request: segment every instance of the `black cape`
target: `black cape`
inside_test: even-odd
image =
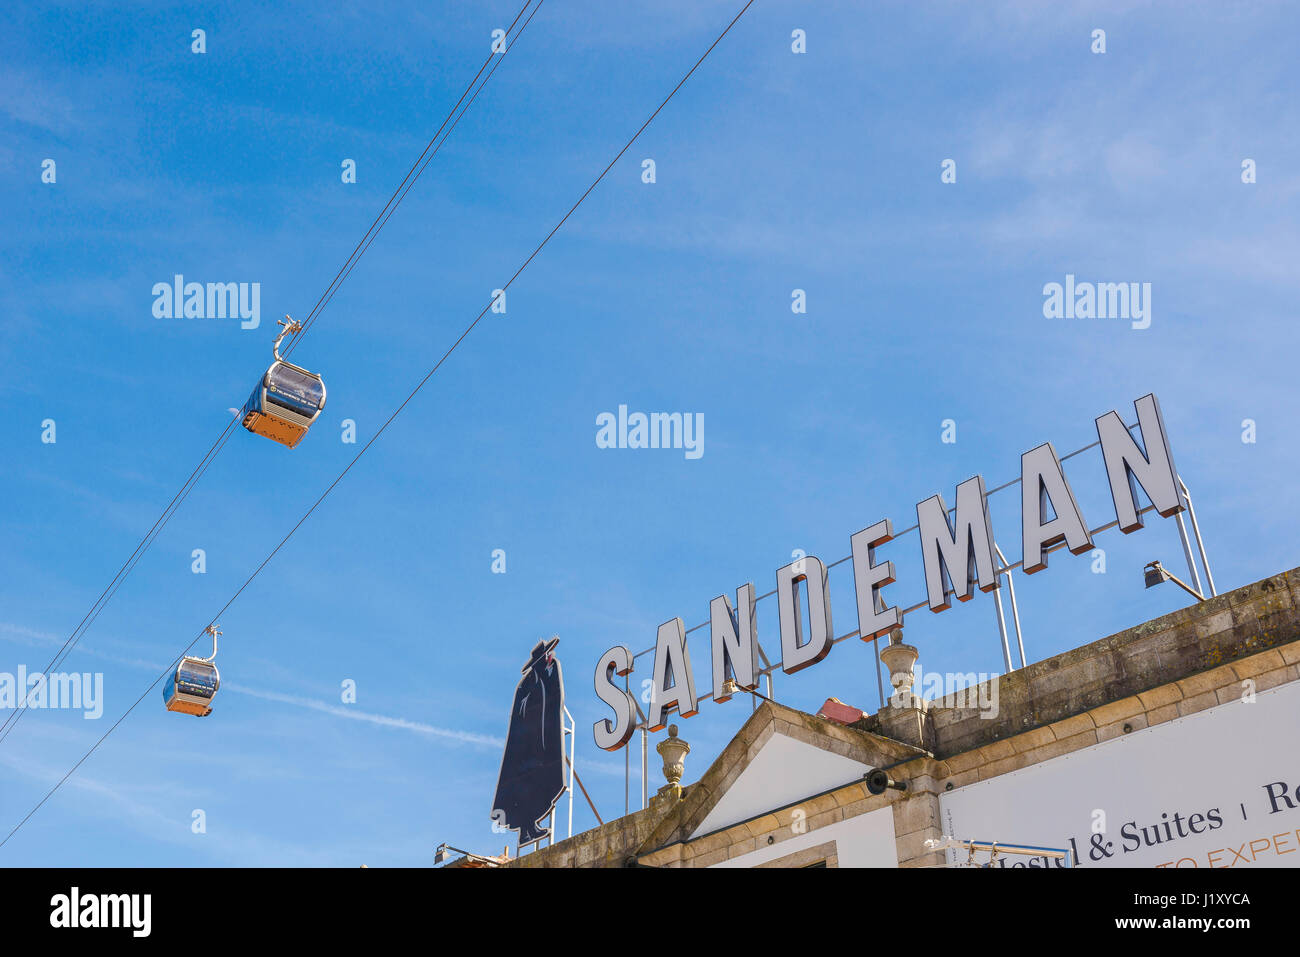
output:
[[[558,638],[535,645],[515,693],[506,742],[493,805],[492,820],[518,831],[520,846],[549,837],[550,829],[539,822],[548,816],[564,789],[565,759],[562,728],[563,688],[560,664],[552,652],[558,642]]]

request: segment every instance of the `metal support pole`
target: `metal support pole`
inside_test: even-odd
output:
[[[873,638],[872,642],[874,654],[880,706],[882,710],[885,708],[885,697],[883,693],[883,682],[881,666],[879,643],[879,638]]]
[[[1205,571],[1210,597],[1217,597],[1217,590],[1213,579],[1195,511],[1190,493],[1185,483],[1179,478],[1179,484],[1186,502],[1194,536],[1197,543],[1202,565]]]
[[[1001,596],[1001,587],[993,589],[993,594],[1005,668],[1008,675],[1014,668],[1012,662]],[[1004,576],[998,575],[999,579]]]
[[[566,730],[569,737],[569,778],[568,787],[569,797],[568,820],[568,837],[573,837],[574,780],[576,773],[576,723],[566,706],[562,712],[569,722],[569,726]]]
[[[630,814],[630,749],[624,746],[625,760],[625,815]],[[630,693],[630,675],[625,677],[625,689]]]
[[[1015,590],[1014,579],[1011,573],[1007,572],[1005,576],[1007,583],[1009,595],[1009,600],[1013,623],[1016,635],[1018,649],[1022,668],[1026,666],[1027,662],[1023,642],[1023,638]],[[995,543],[994,548],[1003,568],[1008,564],[1006,557]]]
[[[646,724],[642,724],[641,729],[642,751],[642,766],[641,771],[642,793],[642,810],[648,806],[648,732]]]
[[[641,770],[641,791],[642,801],[641,808],[644,809],[647,805],[648,800],[647,791],[647,735],[648,719],[637,699],[633,696],[632,701],[636,710],[638,723],[635,727],[641,732],[642,749]]]
[[[1014,583],[1012,576],[1007,574],[1010,607],[1017,640],[1022,669],[1027,663],[1024,647]]]
[[[1204,593],[1198,570],[1193,556],[1187,530],[1181,510],[1175,516],[1177,526],[1180,539],[1189,571],[1192,587],[1199,596],[1203,597]]]
[[[770,670],[772,666],[760,642],[756,644],[765,670],[764,676],[767,690],[766,696],[768,699],[775,700],[773,694],[773,682]],[[757,710],[757,698],[750,696],[753,703],[753,710]]]

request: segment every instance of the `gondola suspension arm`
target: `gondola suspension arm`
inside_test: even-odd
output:
[[[206,662],[213,662],[217,656],[218,644],[218,638],[223,634],[218,624],[214,624],[205,627],[205,632],[212,636],[212,653],[210,657],[197,659]]]
[[[284,319],[278,321],[279,326],[284,327],[275,340],[273,350],[276,361],[283,361],[279,352],[280,344],[286,335],[295,334],[303,329],[302,325],[286,314]]]

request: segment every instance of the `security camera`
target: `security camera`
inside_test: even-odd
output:
[[[864,775],[864,781],[869,792],[873,795],[879,795],[890,789],[902,791],[907,790],[907,783],[894,781],[883,769],[875,769]]]

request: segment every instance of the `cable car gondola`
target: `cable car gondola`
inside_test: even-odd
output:
[[[220,677],[214,662],[217,651],[217,640],[221,633],[217,627],[210,625],[205,630],[213,639],[213,654],[207,658],[183,656],[174,674],[168,678],[162,690],[167,710],[197,716],[208,716],[212,711],[211,702],[220,686]]]
[[[242,411],[242,424],[249,431],[269,438],[290,448],[295,448],[325,407],[326,392],[322,377],[279,357],[279,345],[285,335],[302,330],[302,326],[287,316],[279,324],[285,327],[276,338],[273,349],[274,361],[253,391]]]

